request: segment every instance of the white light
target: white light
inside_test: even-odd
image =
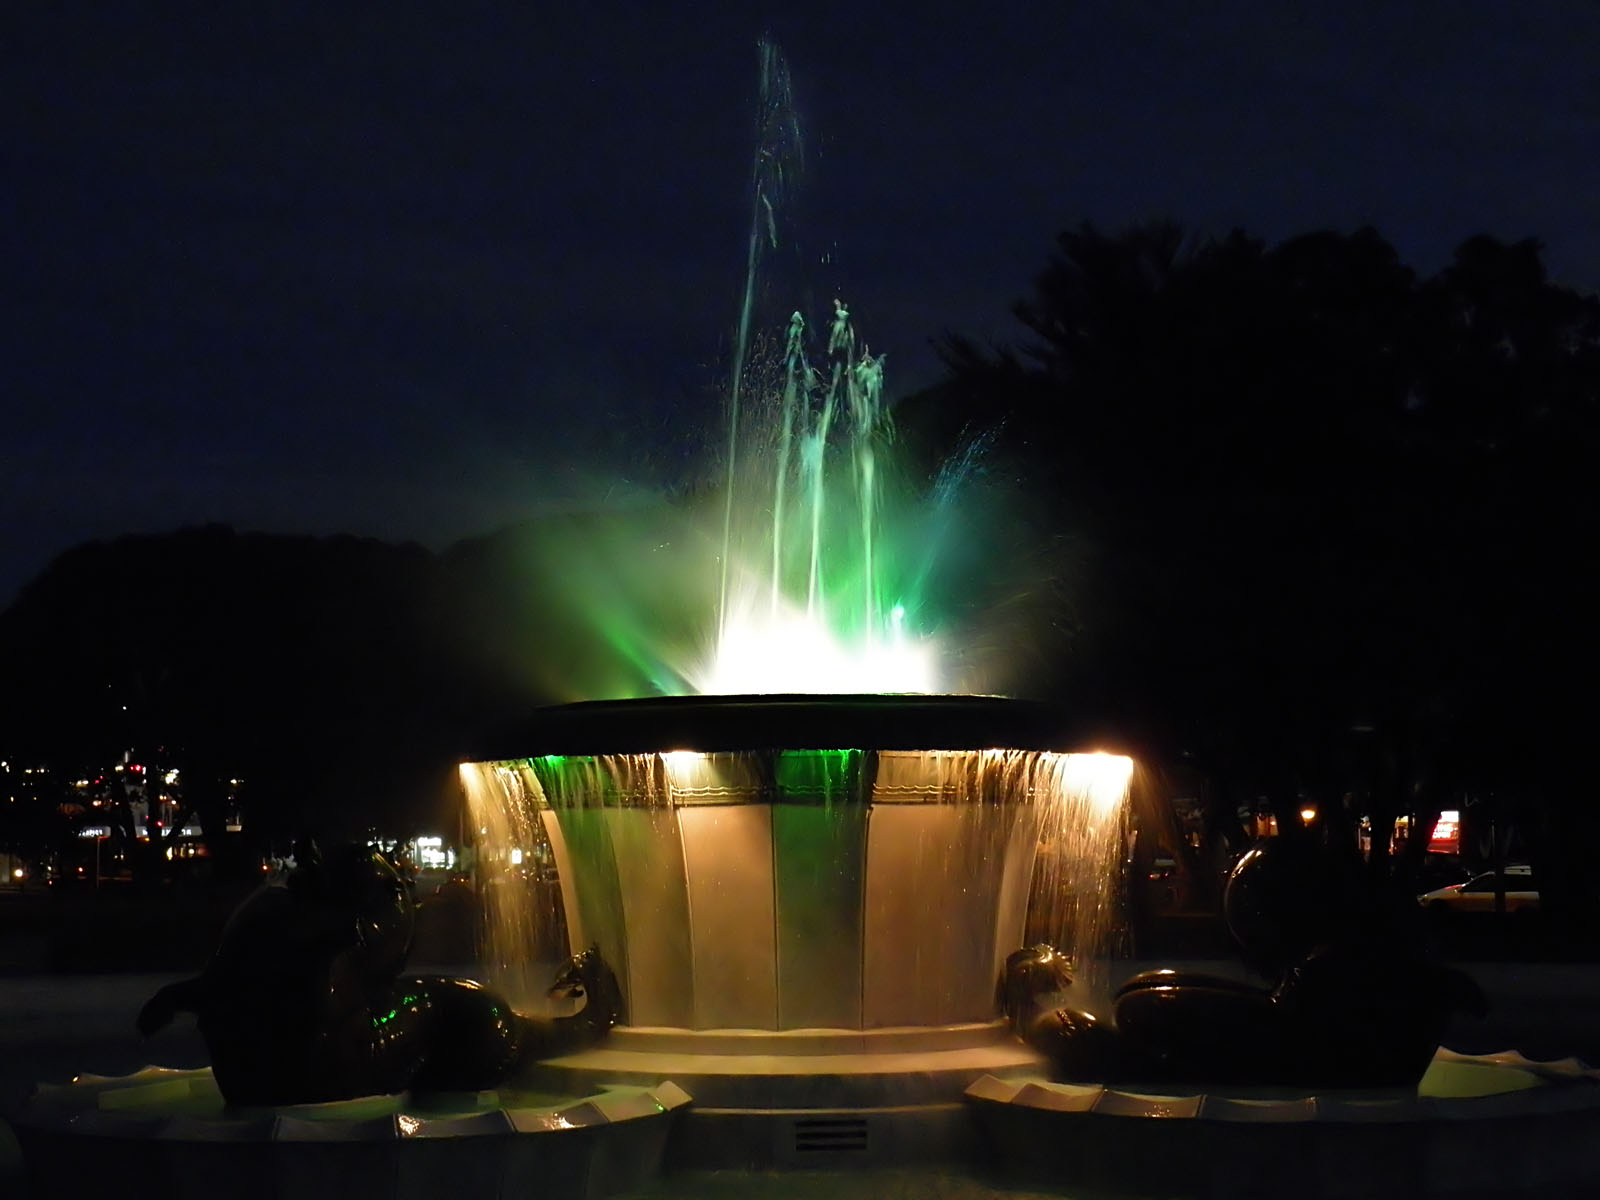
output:
[[[1092,812],[1101,816],[1116,813],[1126,801],[1133,770],[1133,760],[1126,756],[1100,752],[1067,754],[1062,775],[1062,783],[1070,793],[1084,795],[1089,799]]]
[[[13,877],[17,879],[22,879],[25,873],[23,868],[18,867],[13,870]]]
[[[705,786],[707,757],[698,751],[679,750],[663,752],[660,756],[664,765],[668,780],[673,787],[686,790]]]
[[[748,614],[730,619],[719,641],[715,658],[705,678],[695,681],[703,694],[844,693],[932,693],[938,690],[933,650],[929,643],[905,637],[902,618],[893,621],[891,633],[882,637],[862,637],[847,641],[834,634],[820,618],[797,612],[779,612],[763,617]]]
[[[520,865],[523,861],[524,854],[522,848],[512,848],[510,852],[510,860],[513,865]]]

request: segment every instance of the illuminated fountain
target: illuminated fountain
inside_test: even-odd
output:
[[[763,138],[753,171],[750,255],[731,386],[715,619],[710,652],[675,672],[691,695],[595,702],[540,711],[461,770],[490,871],[510,867],[509,848],[545,848],[560,899],[531,914],[513,877],[495,890],[489,959],[514,1003],[536,1005],[541,974],[526,963],[536,922],[560,921],[571,950],[593,945],[619,975],[627,1017],[597,1046],[543,1061],[534,1077],[569,1092],[670,1082],[690,1096],[668,1152],[676,1166],[817,1165],[978,1160],[981,1140],[1010,1167],[1113,1190],[1152,1186],[1162,1194],[1268,1192],[1425,1194],[1529,1165],[1503,1115],[1562,1114],[1563,1130],[1578,1140],[1600,1127],[1596,1104],[1557,1087],[1531,1101],[1496,1099],[1510,1075],[1446,1057],[1428,1071],[1429,1088],[1264,1088],[1234,1079],[1180,1086],[1156,1071],[1145,1084],[1063,1081],[1000,1017],[1001,985],[1030,928],[1046,928],[1071,965],[1073,1002],[1109,1012],[1107,949],[1118,920],[1119,870],[1128,846],[1133,761],[1051,709],[993,697],[939,695],[951,639],[940,643],[926,585],[962,473],[909,500],[893,486],[892,424],[883,403],[883,362],[858,342],[847,306],[836,300],[814,356],[803,315],[789,317],[780,354],[747,362],[756,274],[798,146],[782,60],[763,47]],[[1142,1009],[1239,1013],[1277,998],[1246,983],[1136,976]],[[1553,1179],[1585,1171],[1570,1152],[1550,1161]],[[1397,1170],[1388,1152],[1398,1138],[1413,1147]],[[1085,1027],[1071,1014],[1053,1028]]]
[[[967,1149],[960,1093],[980,1075],[1039,1067],[997,1015],[994,986],[1007,955],[1022,943],[1030,895],[1054,896],[1073,910],[1061,920],[1082,963],[1099,959],[1117,912],[1109,882],[1122,852],[1131,760],[1120,755],[1061,753],[1071,734],[1048,709],[989,697],[689,697],[570,706],[538,714],[524,733],[524,755],[466,765],[461,772],[474,815],[486,828],[531,831],[536,820],[554,853],[569,944],[598,947],[622,981],[627,1018],[600,1047],[549,1061],[543,1069],[568,1089],[589,1090],[599,1081],[647,1084],[669,1078],[696,1098],[681,1156],[706,1163],[815,1157],[817,1129],[843,1130],[880,1154],[951,1155]],[[511,968],[499,982],[515,1003],[537,1004],[522,974],[527,924],[520,914],[505,924],[490,958]],[[1059,847],[1036,882],[1040,842]]]
[[[1121,1186],[1151,1163],[1174,1163],[1160,1193],[1274,1191],[1309,1161],[1359,1195],[1383,1182],[1342,1159],[1379,1163],[1394,1142],[1452,1159],[1440,1169],[1463,1184],[1487,1177],[1511,1127],[1481,1117],[1551,1120],[1573,1147],[1600,1129],[1595,1106],[1555,1090],[1533,1103],[1380,1096],[1144,1091],[1050,1080],[1048,1064],[1002,1020],[997,988],[1011,956],[1041,927],[1070,959],[1078,992],[1104,996],[1129,830],[1134,761],[1052,708],[996,697],[934,694],[974,678],[969,657],[958,671],[929,586],[945,530],[958,521],[966,458],[921,494],[895,478],[882,361],[858,341],[847,305],[835,300],[816,347],[801,313],[787,320],[780,354],[751,354],[757,270],[777,239],[778,204],[798,165],[799,137],[781,55],[762,45],[762,139],[753,163],[748,267],[730,385],[725,492],[691,544],[717,546],[704,577],[674,596],[654,561],[636,571],[625,654],[663,695],[542,708],[461,765],[489,924],[490,981],[523,1013],[549,1009],[549,967],[532,956],[557,921],[572,952],[593,946],[618,975],[625,1017],[600,1043],[540,1060],[510,1087],[416,1107],[409,1096],[224,1114],[207,1070],[84,1082],[45,1095],[39,1132],[70,1157],[85,1136],[142,1142],[160,1174],[218,1149],[259,1162],[275,1196],[327,1184],[331,1163],[353,1190],[372,1163],[419,1196],[465,1185],[484,1194],[580,1194],[637,1186],[663,1155],[678,1166],[974,1162],[983,1125],[1020,1162],[1041,1150],[1052,1182]],[[587,608],[621,580],[581,539],[558,566]],[[674,662],[689,639],[670,625],[689,596],[708,599],[701,655]],[[1405,1195],[1430,1189],[1410,1170],[1397,1175]]]
[[[1131,759],[1107,753],[1049,709],[991,697],[936,695],[941,670],[924,586],[962,479],[950,471],[923,495],[894,476],[883,362],[859,342],[848,307],[837,299],[815,345],[803,314],[788,317],[779,353],[750,353],[757,274],[778,240],[780,202],[799,165],[799,138],[782,57],[762,46],[761,134],[753,165],[748,264],[730,385],[716,608],[708,651],[675,672],[693,696],[595,702],[540,711],[461,770],[487,873],[494,981],[516,1006],[537,1006],[544,970],[527,962],[538,920],[562,920],[570,949],[594,946],[620,976],[627,1018],[599,1047],[546,1062],[541,1074],[569,1090],[670,1079],[696,1098],[679,1157],[712,1163],[804,1159],[858,1138],[880,1157],[960,1154],[967,1138],[961,1091],[976,1078],[1040,1065],[997,1016],[995,983],[1008,955],[1023,943],[1028,914],[1061,932],[1089,987],[1117,915],[1113,880],[1124,851]],[[539,846],[559,881],[561,904],[530,914],[526,864]]]

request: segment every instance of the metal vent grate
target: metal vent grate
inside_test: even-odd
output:
[[[794,1122],[794,1150],[799,1155],[822,1153],[865,1153],[868,1148],[868,1118],[861,1116],[829,1116],[831,1117],[797,1118]]]

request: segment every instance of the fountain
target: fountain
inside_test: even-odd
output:
[[[960,473],[945,476],[921,502],[890,512],[882,361],[858,342],[847,305],[836,300],[815,362],[804,316],[791,317],[777,359],[750,354],[758,268],[778,239],[778,205],[798,166],[799,136],[781,54],[763,43],[760,142],[753,167],[747,270],[730,386],[714,646],[700,663],[652,664],[651,676],[702,694],[592,701],[540,710],[477,749],[459,771],[480,844],[492,983],[519,1013],[547,1011],[550,965],[530,959],[541,923],[558,922],[570,951],[593,950],[615,973],[625,1019],[598,1042],[555,1048],[493,1091],[369,1096],[275,1107],[225,1107],[210,1071],[161,1071],[43,1088],[17,1125],[41,1163],[115,1146],[117,1171],[103,1181],[171,1192],[216,1190],[218,1174],[260,1196],[329,1191],[431,1195],[448,1186],[487,1195],[597,1195],[644,1186],[657,1168],[999,1163],[1049,1184],[1153,1194],[1419,1194],[1493,1183],[1590,1179],[1579,1149],[1600,1129],[1600,1111],[1579,1065],[1436,1058],[1418,1090],[1054,1078],[1051,1061],[1012,1028],[1023,997],[1006,988],[1018,973],[1064,984],[1063,957],[1076,994],[1109,1002],[1118,872],[1126,854],[1135,767],[1122,748],[1050,707],[989,696],[940,694],[941,652],[926,599],[929,548],[956,505]],[[1035,927],[1056,946],[1016,957]]]

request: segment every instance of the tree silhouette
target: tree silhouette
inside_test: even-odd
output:
[[[1196,242],[1168,224],[1107,236],[1087,226],[1067,233],[1016,314],[1029,333],[1018,347],[984,348],[954,336],[942,342],[949,377],[899,410],[927,446],[997,416],[1000,453],[1031,480],[1044,510],[1088,535],[1086,635],[1050,685],[1062,699],[1100,705],[1164,743],[1197,753],[1243,792],[1271,794],[1288,820],[1304,792],[1336,803],[1345,790],[1364,790],[1377,828],[1396,811],[1426,815],[1462,787],[1526,787],[1515,773],[1536,745],[1545,760],[1577,751],[1572,711],[1552,702],[1594,647],[1588,630],[1551,612],[1553,594],[1591,595],[1576,549],[1593,534],[1594,492],[1584,468],[1595,447],[1600,305],[1547,281],[1536,244],[1471,238],[1438,276],[1421,281],[1375,231],[1309,233],[1272,247],[1242,234]],[[1481,750],[1490,735],[1507,749],[1498,755]]]
[[[451,623],[434,556],[423,550],[349,538],[321,539],[244,535],[214,527],[85,545],[60,556],[0,617],[7,738],[41,760],[107,766],[131,748],[149,765],[179,768],[183,809],[198,814],[211,846],[221,846],[229,777],[246,777],[250,832],[284,836],[309,825],[409,824],[396,795],[401,779],[452,757],[461,733],[450,718],[450,699],[465,689],[452,676],[441,630]]]

